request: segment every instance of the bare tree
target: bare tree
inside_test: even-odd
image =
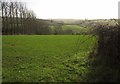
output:
[[[12,11],[11,9],[12,13],[12,25],[13,23],[12,28],[12,33],[14,36],[15,32],[15,3],[14,2],[11,2],[10,6],[11,4],[11,7]]]
[[[35,13],[31,10],[29,10],[27,9],[25,4],[21,2],[7,2],[3,1],[2,3],[1,1],[2,17],[3,21],[2,19],[3,28],[2,26],[3,30],[3,34],[8,34],[12,35],[17,34],[49,34],[50,32],[50,28],[45,23],[42,19],[40,22],[37,18],[36,20],[36,16]]]
[[[8,30],[9,30],[8,26],[9,28],[8,23],[8,2],[5,2],[5,12],[4,10],[5,16],[5,30],[6,34],[9,34]]]
[[[18,32],[19,26],[19,17],[18,19],[19,14],[19,10],[17,9],[19,9],[18,2],[15,2],[14,6],[15,4],[15,15],[16,21],[15,19],[16,22],[16,24],[15,31],[17,35],[19,31]]]
[[[2,31],[3,35],[5,32],[5,19],[4,15],[5,17],[4,13],[5,7],[5,2],[1,2],[1,4],[0,2],[1,6],[2,18]]]

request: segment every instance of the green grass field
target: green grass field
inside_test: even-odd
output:
[[[80,27],[82,26],[76,25],[62,25],[62,29],[65,30],[72,30],[74,32],[78,33],[82,32],[86,32],[91,28]],[[56,27],[54,26],[50,26],[50,27],[53,31]]]
[[[20,81],[29,82],[54,82],[58,81],[62,82],[62,81],[66,82],[75,81],[81,81],[82,78],[85,72],[87,72],[87,67],[85,63],[85,59],[91,50],[91,49],[95,42],[95,37],[90,38],[81,45],[81,42],[90,37],[91,36],[86,35],[82,36],[72,35],[39,35],[17,35],[15,36],[3,36],[2,39],[2,49],[3,55],[2,60],[3,66],[2,70],[3,74],[3,82],[22,82]],[[78,40],[78,36],[80,40],[77,46],[76,45],[76,41]],[[79,52],[77,50],[79,46]],[[75,55],[76,50],[78,53],[76,54]]]
[[[64,30],[69,30],[67,29],[72,30],[74,31],[72,32],[83,32],[88,31],[89,28],[85,28],[77,25],[63,25],[62,28]]]

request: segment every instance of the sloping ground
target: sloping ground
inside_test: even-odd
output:
[[[73,30],[71,31],[79,33],[82,32],[86,32],[90,29],[88,28],[83,27],[76,25],[63,25],[62,28],[64,30]]]
[[[72,32],[76,34],[77,33],[82,33],[80,34],[85,33],[89,32],[90,28],[84,27],[82,27],[78,25],[61,25],[61,29],[64,31],[68,30],[72,30]],[[56,28],[60,28],[55,26],[50,26],[50,28],[54,31]]]
[[[91,50],[92,46],[93,46],[95,41],[95,37],[93,37],[84,43],[80,46],[78,54],[75,54],[76,48],[76,42],[79,36],[80,42],[81,42],[90,37],[89,35],[82,36],[72,35],[39,35],[18,35],[16,36],[3,36],[3,46],[2,44],[3,50],[3,61],[2,59],[3,65],[3,82],[63,82],[80,81],[84,79],[84,74],[85,74],[87,70],[86,61],[86,57],[89,53]],[[79,42],[78,46],[80,44]]]

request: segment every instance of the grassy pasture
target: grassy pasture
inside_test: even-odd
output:
[[[26,35],[17,35],[15,36],[3,36],[2,39],[2,50],[3,55],[2,59],[3,67],[3,82],[19,82],[23,81],[28,82],[28,81],[33,82],[46,82],[65,81],[63,82],[72,81],[80,81],[82,76],[87,70],[87,66],[85,66],[85,59],[91,50],[91,49],[95,42],[95,37],[93,37],[90,39],[89,39],[81,45],[79,43],[90,37],[89,35],[84,36],[70,35]],[[76,42],[78,38],[78,36],[80,40],[78,44],[76,48]],[[78,49],[78,45],[79,45],[79,51],[77,55],[75,53],[76,49]]]
[[[85,28],[77,25],[63,25],[62,28],[64,30],[69,30],[67,29],[72,30],[74,31],[72,32],[83,32],[88,31],[89,28]]]
[[[87,28],[83,27],[82,27],[78,25],[62,25],[62,30],[72,30],[74,32],[79,33],[83,32],[87,32],[90,28],[85,27]],[[55,26],[51,26],[49,27],[53,30],[55,30],[56,27]]]

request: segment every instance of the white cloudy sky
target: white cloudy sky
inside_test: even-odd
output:
[[[118,18],[118,1],[120,1],[120,0],[18,0],[21,1],[26,2],[28,8],[33,10],[36,14],[38,18],[46,19],[50,18],[52,19],[57,18],[61,18],[78,19],[103,19]]]

